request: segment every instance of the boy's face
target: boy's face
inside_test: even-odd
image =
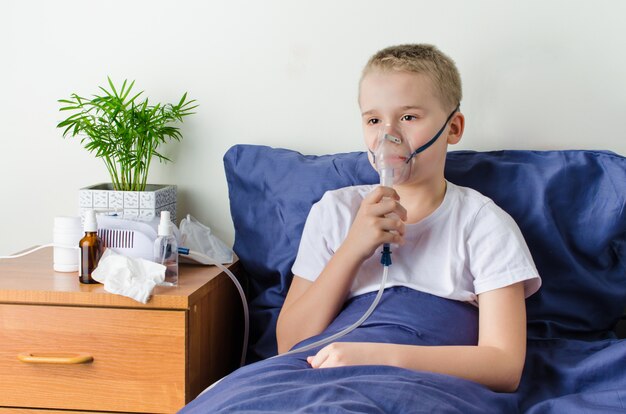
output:
[[[381,130],[407,141],[413,151],[428,142],[442,126],[447,118],[450,110],[444,107],[436,95],[431,81],[426,75],[400,71],[384,71],[374,70],[363,77],[360,87],[359,104],[361,109],[365,143],[368,149],[374,150]],[[430,147],[411,160],[411,179],[426,178],[438,173],[443,177],[443,168],[448,143],[456,143],[461,138],[450,137],[448,125],[438,140]]]

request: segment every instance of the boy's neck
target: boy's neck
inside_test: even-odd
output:
[[[439,180],[433,181],[429,181],[415,185],[403,186],[396,186],[395,189],[400,197],[400,202],[407,211],[407,224],[411,224],[416,223],[428,216],[440,206],[445,196],[446,190],[446,181],[443,177]]]

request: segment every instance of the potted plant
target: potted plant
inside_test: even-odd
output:
[[[108,88],[98,87],[103,93],[87,99],[74,93],[67,99],[58,100],[63,104],[59,111],[70,111],[74,113],[58,124],[57,128],[64,128],[63,137],[80,137],[82,143],[87,150],[103,160],[111,178],[111,183],[99,184],[79,190],[79,205],[82,214],[87,209],[101,209],[121,211],[126,217],[140,217],[151,218],[157,215],[163,210],[169,210],[174,221],[176,216],[176,186],[146,184],[152,159],[156,157],[162,162],[171,161],[159,151],[160,145],[172,140],[180,141],[182,137],[178,127],[172,124],[193,113],[195,100],[187,100],[186,92],[177,104],[162,104],[150,105],[148,99],[138,100],[144,91],[133,94],[134,81],[129,84],[126,79],[118,90],[108,77]]]

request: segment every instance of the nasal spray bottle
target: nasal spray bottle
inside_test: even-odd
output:
[[[161,211],[160,222],[158,229],[158,237],[155,241],[154,248],[154,261],[163,265],[166,266],[165,276],[165,280],[161,285],[168,286],[178,286],[178,247],[177,242],[173,234],[169,211]]]

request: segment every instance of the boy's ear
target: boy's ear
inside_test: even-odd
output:
[[[460,141],[463,134],[465,123],[465,119],[463,114],[459,111],[455,113],[455,114],[450,121],[450,125],[449,130],[447,137],[447,142],[452,145],[456,144]]]

